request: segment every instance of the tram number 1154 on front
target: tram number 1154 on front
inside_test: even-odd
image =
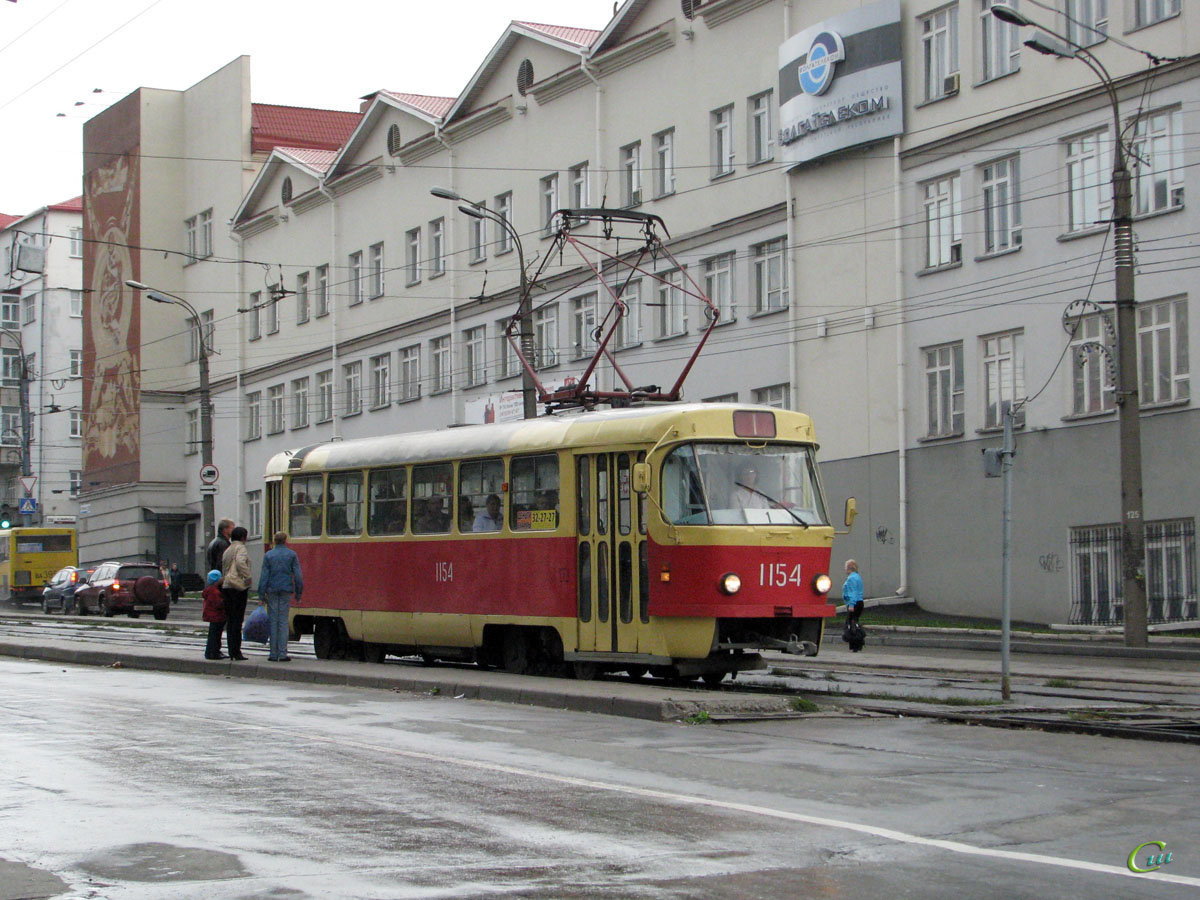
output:
[[[788,563],[760,563],[760,587],[786,587],[790,585],[798,587],[802,584],[802,566],[797,563],[789,568]]]

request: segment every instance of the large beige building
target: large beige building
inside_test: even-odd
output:
[[[1102,541],[1118,507],[1113,414],[1091,370],[1074,367],[1061,319],[1069,298],[1111,299],[1111,260],[1103,225],[1108,97],[1078,61],[1037,57],[979,1],[799,4],[788,0],[628,0],[602,31],[513,22],[455,98],[374,89],[343,140],[276,140],[265,160],[250,151],[244,59],[190,90],[170,119],[142,122],[142,190],[147,192],[148,145],[161,140],[183,157],[246,160],[244,166],[159,163],[140,243],[176,252],[141,255],[141,281],[186,296],[212,323],[219,512],[261,530],[261,471],[274,452],[332,439],[453,425],[519,410],[520,372],[503,335],[519,286],[518,252],[505,233],[429,193],[439,185],[508,219],[532,268],[546,267],[532,322],[540,377],[552,384],[580,375],[609,299],[578,259],[550,257],[555,209],[585,206],[635,209],[662,217],[683,272],[659,258],[625,288],[630,310],[615,356],[636,384],[671,384],[708,320],[675,286],[691,277],[723,313],[684,390],[688,399],[732,399],[805,409],[817,422],[831,507],[855,494],[864,513],[837,553],[859,559],[870,594],[908,593],[932,609],[993,615],[999,608],[1000,488],[983,477],[979,449],[996,444],[996,412],[1026,397],[1017,479],[1017,618],[1100,621],[1116,616],[1113,549]],[[1070,0],[1071,23],[1049,12],[1044,23],[1088,44],[1116,76],[1127,139],[1140,147],[1138,232],[1152,242],[1138,286],[1147,306],[1145,380],[1151,391],[1146,469],[1152,605],[1161,618],[1195,618],[1194,519],[1200,497],[1178,451],[1198,428],[1187,392],[1187,347],[1193,340],[1186,275],[1185,173],[1194,151],[1194,49],[1179,2]],[[90,495],[91,516],[199,518],[198,391],[180,309],[140,307],[142,471]],[[96,519],[98,556],[140,551],[111,519]],[[187,241],[196,215],[213,209],[212,254],[191,253]],[[1127,42],[1171,58],[1148,74]],[[611,386],[614,373],[602,367],[595,384]]]

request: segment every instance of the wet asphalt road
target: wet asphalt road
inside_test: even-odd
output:
[[[798,721],[691,726],[410,694],[0,660],[0,860],[0,899],[56,896],[112,900],[243,898],[706,898],[736,900],[791,897],[1054,898],[1194,897],[1200,889],[1200,826],[1194,813],[1200,755],[1192,746],[962,727],[921,720],[822,715]],[[1167,842],[1175,857],[1157,874],[1133,875],[1124,864],[1132,848],[1150,839]]]

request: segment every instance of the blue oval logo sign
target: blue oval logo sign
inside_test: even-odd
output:
[[[811,95],[820,95],[828,89],[834,78],[836,64],[846,58],[842,37],[834,31],[822,31],[815,36],[804,63],[798,68],[799,84],[805,93]]]

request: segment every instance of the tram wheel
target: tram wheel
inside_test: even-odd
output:
[[[627,674],[631,680],[638,681],[644,678],[648,673],[649,669],[645,666],[629,666],[626,670]]]
[[[574,676],[576,680],[585,681],[590,681],[595,679],[599,672],[599,667],[595,662],[577,661],[572,664]]]
[[[369,663],[379,664],[384,662],[386,657],[386,645],[380,643],[368,642],[363,642],[363,650],[364,660]]]
[[[708,672],[701,676],[702,680],[707,687],[714,688],[718,686],[723,682],[726,673],[722,672]]]
[[[530,652],[529,640],[524,630],[520,628],[509,628],[505,635],[503,645],[503,668],[508,672],[514,674],[524,674],[529,670]]]
[[[339,622],[333,619],[321,618],[314,623],[313,638],[315,656],[319,659],[331,659],[338,658],[336,654],[340,640],[340,633]]]

